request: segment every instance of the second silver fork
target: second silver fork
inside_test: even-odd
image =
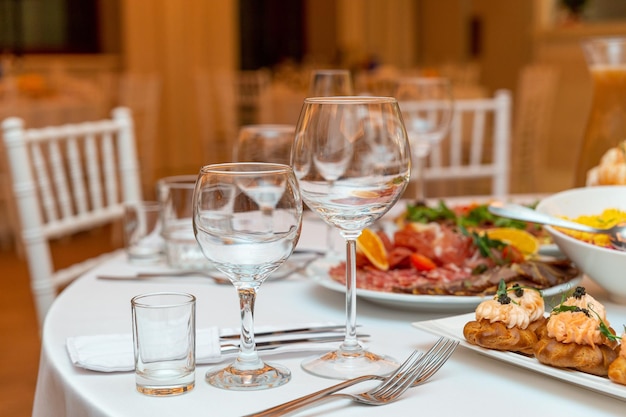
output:
[[[450,357],[458,345],[458,341],[445,338],[440,338],[429,350],[426,354],[422,355],[416,351],[391,375],[386,377],[374,375],[367,375],[351,379],[319,391],[259,412],[243,417],[275,417],[284,415],[318,402],[333,398],[348,397],[355,401],[370,405],[382,405],[397,400],[408,388],[417,386],[423,383],[433,376]],[[377,380],[384,381],[376,387],[360,394],[338,394],[339,391],[365,381]]]

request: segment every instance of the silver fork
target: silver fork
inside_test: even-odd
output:
[[[325,400],[337,398],[348,398],[363,404],[374,405],[383,405],[395,401],[409,388],[422,384],[438,371],[453,353],[459,342],[449,339],[441,338],[423,356],[415,350],[392,375],[385,377],[374,375],[367,375],[351,379],[319,391],[271,408],[243,417],[270,417],[281,416]],[[336,393],[343,389],[368,380],[379,380],[384,382],[370,390],[359,394]]]

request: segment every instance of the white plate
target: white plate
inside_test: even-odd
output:
[[[611,382],[608,378],[601,377],[577,371],[556,368],[542,364],[534,358],[510,352],[506,352],[487,349],[467,343],[463,335],[463,326],[469,321],[474,320],[474,313],[434,320],[411,323],[414,327],[439,336],[449,337],[458,340],[462,346],[486,356],[515,365],[595,391],[626,401],[626,386]]]
[[[493,297],[469,296],[423,295],[383,292],[356,288],[356,292],[359,297],[384,306],[395,308],[434,312],[458,313],[472,311],[480,302]],[[328,274],[329,268],[338,262],[325,259],[321,259],[312,263],[307,270],[308,276],[312,277],[316,283],[326,288],[340,292],[345,292],[345,286],[332,279]],[[544,297],[552,297],[565,292],[579,284],[582,280],[582,275],[563,284],[543,290]]]

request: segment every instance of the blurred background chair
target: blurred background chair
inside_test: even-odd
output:
[[[154,184],[156,180],[155,166],[157,143],[157,132],[162,92],[162,79],[157,73],[147,73],[127,72],[113,73],[109,72],[100,74],[99,81],[99,91],[102,99],[106,104],[107,111],[115,107],[127,107],[132,113],[137,151],[142,162],[140,176],[143,187],[142,193],[151,199],[154,195]]]
[[[225,71],[213,73],[205,69],[198,69],[194,70],[194,86],[199,133],[203,151],[203,161],[222,162],[218,155],[231,155],[231,150],[237,134],[239,126],[236,95],[234,91],[234,78]]]
[[[513,133],[512,148],[511,175],[513,191],[519,193],[527,193],[536,192],[539,188],[537,173],[543,162],[543,153],[550,138],[548,137],[558,88],[559,78],[558,71],[554,66],[534,64],[523,67],[518,78],[515,103],[515,111],[513,115]]]
[[[424,174],[426,182],[426,196],[430,198],[461,195],[492,195],[498,197],[508,195],[510,188],[509,182],[512,98],[510,90],[497,90],[493,97],[481,99],[457,99],[454,103],[454,113],[449,133],[439,145],[433,148]]]
[[[137,149],[142,161],[140,175],[144,187],[143,192],[146,196],[152,196],[154,192],[154,184],[156,179],[155,168],[155,149],[157,149],[157,130],[160,107],[161,89],[161,78],[155,73],[140,74],[136,73],[122,73],[119,80],[119,99],[113,106],[121,106],[131,109],[134,124]]]
[[[272,81],[271,72],[267,69],[261,69],[257,70],[241,71],[235,73],[235,89],[239,114],[239,126],[252,124],[267,123],[271,123],[273,119],[273,109],[271,105],[270,94]]]
[[[112,254],[105,254],[73,265],[64,269],[56,269],[50,250],[50,241],[104,225],[122,217],[125,203],[141,200],[141,191],[133,128],[133,121],[129,109],[120,107],[113,110],[111,119],[41,128],[25,128],[23,120],[15,117],[5,119],[2,123],[3,138],[11,182],[11,189],[19,223],[19,235],[25,252],[31,280],[31,288],[36,307],[40,325],[58,292],[76,277]]]

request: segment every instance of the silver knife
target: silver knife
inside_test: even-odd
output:
[[[344,330],[346,326],[344,325],[323,325],[319,326],[309,326],[294,328],[277,330],[260,332],[255,332],[255,337],[275,336],[296,333],[300,334],[315,333],[329,332],[341,330]],[[221,335],[219,339],[239,339],[241,334],[237,333],[238,334]]]
[[[344,341],[344,334],[338,334],[336,335],[331,335],[314,337],[290,339],[286,340],[277,340],[258,342],[256,344],[256,349],[259,351],[265,351],[275,349],[281,346],[299,343],[319,343],[337,341]],[[240,349],[238,344],[221,344],[220,349],[221,353],[224,354],[237,353]],[[366,338],[370,335],[364,334],[357,334],[357,337],[362,338]]]

